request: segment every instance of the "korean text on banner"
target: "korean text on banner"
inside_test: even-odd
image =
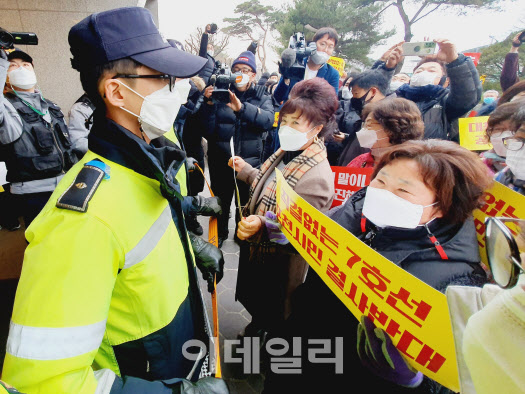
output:
[[[486,252],[485,227],[484,221],[487,216],[494,217],[504,217],[525,219],[525,196],[520,194],[498,182],[494,182],[494,186],[485,192],[484,197],[485,204],[480,209],[476,209],[473,213],[476,229],[479,248],[482,261],[488,266],[488,262]],[[517,233],[516,223],[505,223],[515,236]]]
[[[485,132],[487,125],[488,116],[483,116],[481,117],[459,118],[459,131],[460,145],[472,151],[488,150],[492,148],[492,146],[489,142],[485,134]]]
[[[345,61],[341,58],[335,57],[330,57],[328,61],[328,63],[338,71],[340,76],[342,76],[344,72],[345,65]]]
[[[475,66],[477,67],[478,64],[481,56],[481,53],[479,52],[472,53],[470,52],[464,52],[463,54],[466,56],[471,58]]]
[[[280,171],[276,169],[277,185],[277,215],[283,231],[288,240],[356,318],[367,313],[377,327],[384,329],[411,365],[429,377],[457,393],[460,389],[453,336],[446,297],[442,294],[394,264],[366,245],[345,229],[314,208],[292,190],[286,182]]]
[[[373,168],[356,168],[333,166],[331,168],[334,175],[334,180],[335,196],[332,204],[332,208],[340,205],[357,191],[364,187],[369,185],[371,176],[373,172]]]

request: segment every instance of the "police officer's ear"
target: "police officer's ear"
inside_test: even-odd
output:
[[[103,80],[101,88],[102,90],[101,94],[105,102],[113,106],[118,107],[122,107],[125,105],[124,100],[124,89],[126,89],[120,82],[119,80],[115,79],[108,78],[108,79]]]

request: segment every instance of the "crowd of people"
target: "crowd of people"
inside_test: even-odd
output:
[[[344,371],[337,374],[331,366],[311,362],[303,340],[302,374],[266,373],[264,393],[312,392],[355,385],[357,376],[375,393],[445,393],[451,391],[411,368],[383,330],[366,314],[358,321],[288,241],[276,216],[277,168],[288,185],[309,204],[396,265],[448,297],[463,393],[520,393],[525,386],[517,344],[525,343],[525,283],[521,274],[525,265],[525,242],[523,230],[492,242],[488,229],[505,231],[507,218],[496,218],[487,228],[489,267],[481,262],[473,211],[484,204],[484,192],[496,182],[525,197],[525,82],[518,79],[520,34],[515,36],[501,73],[501,90],[484,90],[473,60],[458,51],[452,40],[436,39],[437,53],[422,57],[411,73],[402,73],[403,42],[395,44],[367,70],[341,75],[328,61],[337,49],[339,35],[331,26],[318,29],[308,46],[312,52],[292,74],[284,58],[275,73],[257,69],[255,42],[226,66],[215,60],[210,38],[218,29],[213,23],[205,26],[198,55],[189,54],[177,40],[163,40],[146,8],[128,7],[93,14],[74,25],[68,35],[74,69],[78,71],[84,92],[69,111],[68,124],[59,106],[44,96],[37,84],[38,61],[22,50],[0,51],[0,161],[6,162],[8,183],[0,195],[0,227],[13,231],[24,225],[27,246],[13,310],[0,388],[24,392],[83,393],[228,393],[226,381],[213,376],[213,359],[207,354],[193,361],[184,356],[184,344],[194,339],[207,342],[212,333],[197,276],[197,267],[212,293],[224,274],[223,242],[230,236],[228,225],[233,201],[236,227],[234,237],[240,248],[236,296],[253,318],[239,337],[268,339],[342,339]],[[341,206],[332,208],[335,192],[331,166],[372,169],[371,183],[349,197]],[[482,152],[462,148],[457,119],[489,115],[485,135],[493,148]],[[218,245],[206,241],[198,216],[217,217]],[[203,171],[207,164],[214,197],[205,197]],[[493,257],[507,240],[512,253]],[[510,281],[500,281],[501,263],[508,269]],[[525,229],[525,218],[517,218],[517,229]],[[120,20],[126,20],[131,29],[118,28]]]

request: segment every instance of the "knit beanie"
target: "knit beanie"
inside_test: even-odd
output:
[[[241,53],[238,57],[232,64],[232,69],[235,65],[240,64],[242,64],[247,65],[252,68],[253,72],[257,72],[256,65],[255,56],[252,52],[248,51],[246,51]]]

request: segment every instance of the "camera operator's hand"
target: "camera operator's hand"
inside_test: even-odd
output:
[[[447,39],[436,39],[433,41],[439,45],[439,49],[436,55],[436,58],[445,62],[446,63],[450,63],[458,58],[458,52],[455,45]]]
[[[212,100],[211,102],[211,98],[214,88],[215,87],[211,85],[207,87],[206,87],[203,94],[207,101],[208,106],[209,105],[213,105],[214,104]]]
[[[520,33],[516,34],[516,36],[512,39],[510,53],[518,53],[521,42],[519,39],[519,38],[522,33],[521,31]]]
[[[230,99],[230,103],[226,104],[226,106],[230,107],[234,112],[238,112],[241,110],[242,106],[242,104],[238,97],[232,92],[229,90]]]
[[[403,56],[403,50],[402,45],[404,44],[404,40],[391,48],[390,52],[385,62],[385,66],[389,69],[394,69],[397,65],[401,60]]]

